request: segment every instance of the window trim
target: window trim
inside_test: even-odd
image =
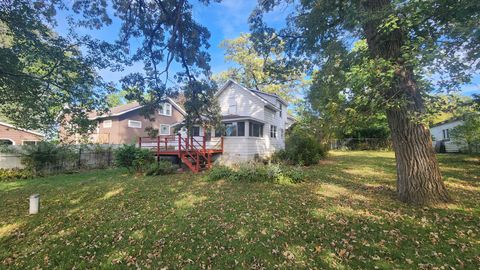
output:
[[[167,116],[172,116],[172,107],[173,107],[170,103],[166,102],[160,105],[162,107],[158,110],[158,114],[160,115]],[[168,106],[169,107],[168,114],[166,108],[166,107]]]
[[[7,138],[0,138],[0,141],[4,140],[8,140],[9,141],[13,143],[10,145],[16,145],[15,141],[13,139]]]
[[[105,128],[111,128],[113,123],[113,121],[111,120],[104,120],[102,124],[102,127]],[[106,123],[109,123],[108,127],[107,125],[106,127]]]
[[[249,137],[258,138],[263,138],[264,136],[263,132],[264,130],[264,126],[266,126],[262,123],[255,122],[251,121],[249,121]],[[254,125],[258,125],[259,127],[258,132],[259,130],[259,136],[255,136],[253,127]]]
[[[25,142],[34,142],[34,145],[36,145],[41,141],[39,140],[22,140],[22,145],[25,145]]]
[[[270,125],[270,137],[273,138],[277,138],[277,126],[274,125]]]
[[[171,126],[167,124],[160,124],[159,129],[159,135],[170,135],[171,131]],[[162,134],[162,126],[167,126],[168,128],[168,133],[164,134],[163,132]]]
[[[129,118],[127,126],[130,128],[138,128],[136,129],[142,128],[142,122],[137,120],[130,120]],[[135,122],[141,124],[137,127],[138,126],[132,126],[132,122],[133,123]]]

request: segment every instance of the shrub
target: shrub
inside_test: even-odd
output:
[[[231,181],[252,182],[269,182],[285,184],[288,183],[297,183],[302,181],[305,177],[304,173],[297,168],[293,168],[288,166],[281,166],[278,164],[268,164],[256,163],[244,163],[232,169],[226,166],[216,166],[211,169],[207,176],[207,180],[214,181],[224,179]]]
[[[218,166],[214,166],[208,173],[206,179],[210,181],[217,181],[223,179],[230,179],[228,178],[232,175],[233,171],[230,167],[219,165]]]
[[[120,147],[115,150],[115,164],[120,167],[125,167],[130,171],[134,171],[139,173],[142,172],[154,161],[152,153],[147,149],[143,149],[139,148],[132,144],[133,145],[124,145]]]
[[[41,142],[35,145],[29,145],[23,146],[20,152],[21,156],[21,161],[25,168],[35,174],[40,174],[44,173],[48,170],[63,170],[67,167],[72,165],[78,159],[79,155],[72,146],[64,145],[59,145],[48,142]]]
[[[159,175],[165,175],[175,173],[178,167],[171,162],[166,160],[160,160],[159,162],[150,164],[146,170],[144,174],[144,175],[148,176]]]
[[[114,151],[114,158],[116,166],[121,167],[129,168],[130,169],[133,165],[133,160],[135,159],[135,155],[137,150],[136,146],[132,144],[133,145],[124,145],[118,148]]]
[[[303,130],[299,128],[295,129],[287,136],[286,143],[286,149],[279,151],[273,155],[272,159],[276,162],[285,162],[293,164],[300,164],[308,166],[310,165],[317,164],[321,158],[325,157],[326,153],[325,149],[322,146],[308,131]]]
[[[26,179],[34,177],[33,173],[25,169],[0,169],[0,181],[9,181],[22,179]]]

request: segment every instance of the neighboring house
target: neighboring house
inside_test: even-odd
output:
[[[34,131],[18,128],[14,126],[4,122],[0,122],[0,145],[24,145],[35,144],[44,139],[44,134]]]
[[[445,147],[445,152],[459,152],[462,145],[457,142],[451,141],[450,137],[451,133],[451,130],[455,127],[463,124],[463,120],[456,118],[451,119],[438,123],[430,127],[430,130],[432,137],[433,146],[437,149],[439,149],[442,143]]]
[[[288,116],[287,111],[288,104],[277,95],[265,93],[260,91],[248,89],[230,79],[216,94],[221,109],[222,121],[225,130],[223,134],[214,130],[211,131],[214,136],[224,135],[223,153],[219,158],[222,162],[231,163],[246,161],[256,158],[264,158],[269,156],[276,151],[285,148],[285,131],[287,127]]]
[[[109,113],[101,115],[94,113],[90,114],[89,119],[97,121],[97,127],[93,133],[89,134],[89,142],[103,144],[125,144],[136,143],[139,137],[146,137],[148,135],[144,128],[151,127],[158,130],[160,136],[172,135],[174,131],[172,126],[184,120],[185,112],[182,107],[173,100],[169,98],[160,106],[160,108],[156,113],[152,115],[153,121],[151,121],[140,114],[140,110],[143,106],[136,102],[118,106],[111,109]],[[66,136],[65,131],[61,131],[61,137],[63,142],[70,143],[80,143],[80,136]]]

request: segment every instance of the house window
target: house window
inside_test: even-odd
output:
[[[449,133],[449,129],[444,129],[443,131],[442,129],[443,135],[443,139],[446,140],[450,139]]]
[[[279,131],[280,129],[280,138],[284,139],[284,129],[280,128]]]
[[[200,136],[200,127],[198,126],[194,126],[192,129],[192,136]]]
[[[169,135],[170,133],[170,126],[168,125],[160,124],[159,134],[162,135]]]
[[[228,109],[229,114],[236,114],[237,112],[236,100],[234,95],[230,95],[228,100],[229,110]]]
[[[271,125],[270,128],[270,137],[272,138],[276,138],[277,136],[277,127],[273,125]]]
[[[252,137],[263,137],[263,124],[252,122],[250,122],[249,125],[249,136]]]
[[[128,120],[128,127],[133,128],[142,128],[142,122],[140,121],[132,120]]]
[[[245,122],[229,122],[231,123],[226,123],[224,124],[225,128],[225,132],[224,135],[227,136],[245,136]]]
[[[26,140],[22,141],[22,144],[25,145],[36,145],[40,142],[39,141],[31,140]]]
[[[111,128],[112,126],[112,120],[107,120],[103,121],[103,128]]]
[[[279,107],[280,107],[279,115],[281,119],[282,117],[282,112],[283,108],[281,102]]]
[[[2,138],[1,140],[0,138],[0,145],[14,145],[14,141],[10,139],[6,138]]]
[[[172,114],[172,107],[170,103],[162,103],[164,104],[160,104],[159,109],[159,114],[162,115],[167,116],[171,116]]]

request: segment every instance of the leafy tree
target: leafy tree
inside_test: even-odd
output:
[[[232,79],[251,89],[261,90],[265,92],[279,95],[282,98],[289,102],[296,101],[301,89],[305,87],[308,81],[304,80],[305,75],[301,68],[285,61],[279,62],[284,58],[282,55],[284,50],[283,45],[270,49],[267,53],[260,54],[255,48],[250,38],[250,34],[242,34],[238,37],[230,40],[225,40],[221,43],[220,47],[226,50],[225,55],[225,59],[229,62],[235,63],[237,65],[215,75],[214,77],[219,84],[225,83],[228,79]]]
[[[188,124],[198,121],[208,123],[218,121],[219,117],[213,96],[217,88],[216,84],[210,80],[210,56],[207,51],[210,32],[192,18],[192,5],[186,0],[159,1],[137,0],[122,0],[116,1],[94,0],[76,0],[72,1],[54,0],[8,0],[1,3],[0,10],[1,42],[8,44],[1,47],[2,62],[0,68],[0,78],[2,82],[0,102],[3,112],[19,126],[33,128],[54,124],[59,119],[58,115],[69,116],[70,124],[89,127],[91,123],[87,121],[86,112],[104,107],[107,87],[95,73],[95,68],[107,68],[119,70],[136,62],[144,62],[144,71],[126,75],[121,81],[122,89],[129,89],[125,99],[138,101],[144,105],[143,114],[150,115],[167,96],[175,96],[179,89],[183,90],[188,100],[185,104]],[[112,13],[122,22],[117,41],[112,44],[77,34],[77,29],[81,27],[97,29],[107,26],[113,22]],[[56,24],[55,15],[58,8],[70,10],[78,14],[79,20],[70,19],[70,31],[67,37],[60,37],[50,30]],[[170,73],[173,65],[177,65],[180,70],[173,77]],[[200,0],[201,3],[208,4],[210,0]],[[29,121],[25,114],[33,116]],[[132,46],[132,41],[141,42]],[[85,55],[80,54],[80,47]],[[11,109],[19,106],[18,110]]]
[[[461,143],[466,143],[466,149],[469,153],[480,152],[480,115],[477,113],[468,113],[463,117],[464,123],[460,125],[453,128],[450,133],[450,137],[455,141]]]
[[[435,155],[431,145],[431,137],[425,122],[425,97],[433,88],[453,90],[470,80],[471,73],[480,67],[480,62],[476,61],[480,55],[480,2],[473,0],[379,0],[339,1],[323,0],[298,2],[292,1],[269,0],[261,2],[250,18],[252,38],[260,51],[283,44],[288,58],[309,59],[318,70],[313,75],[314,85],[311,89],[313,100],[319,96],[324,96],[326,105],[346,104],[341,100],[346,98],[348,107],[358,112],[370,113],[382,110],[387,116],[397,163],[397,193],[401,201],[417,204],[448,202],[450,198],[443,182]],[[263,22],[263,14],[272,10],[282,3],[294,3],[293,11],[287,18],[287,27],[278,31]]]
[[[88,125],[86,111],[105,109],[104,96],[108,87],[98,76],[91,61],[80,52],[79,46],[68,39],[58,36],[47,23],[51,22],[54,11],[52,6],[43,1],[29,1],[13,0],[0,2],[0,60],[0,113],[17,126],[26,128],[48,130],[53,127],[56,123],[64,121],[68,115],[71,123],[70,127],[83,126]]]

